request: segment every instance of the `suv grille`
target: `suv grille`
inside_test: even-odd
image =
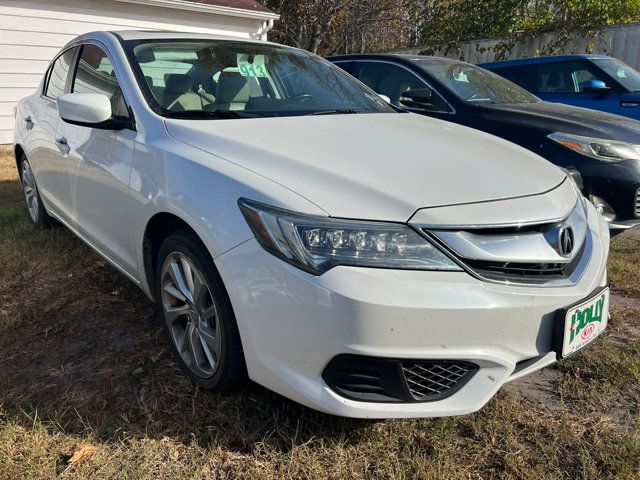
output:
[[[427,400],[436,396],[441,396],[446,393],[455,388],[457,384],[475,370],[475,365],[461,362],[454,362],[448,361],[436,363],[430,362],[409,362],[403,361],[402,366],[403,372],[411,393],[416,400]]]
[[[635,201],[634,212],[636,217],[640,217],[640,190],[639,188],[636,192]]]

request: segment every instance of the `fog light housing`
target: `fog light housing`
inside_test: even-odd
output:
[[[590,195],[589,198],[591,202],[595,207],[597,212],[603,216],[608,223],[612,222],[616,218],[616,214],[612,207],[604,200],[598,196]]]

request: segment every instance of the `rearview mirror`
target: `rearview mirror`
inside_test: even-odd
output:
[[[71,124],[99,129],[116,130],[120,130],[126,127],[128,120],[121,117],[114,117],[112,112],[111,101],[106,95],[94,93],[71,93],[59,95],[56,100],[59,114],[63,121]]]
[[[583,93],[606,93],[610,88],[606,85],[604,81],[600,80],[593,79],[581,83],[580,85]]]
[[[403,93],[401,95],[399,98],[399,102],[404,106],[412,108],[429,108],[432,104],[432,99],[433,91],[429,88],[421,88],[423,89],[410,90]]]

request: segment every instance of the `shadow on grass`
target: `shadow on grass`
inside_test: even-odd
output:
[[[80,436],[91,435],[103,441],[118,441],[143,437],[172,437],[184,442],[243,452],[259,447],[283,451],[318,437],[358,442],[360,428],[372,423],[330,417],[305,408],[254,384],[249,384],[244,390],[225,396],[200,391],[189,383],[176,367],[154,314],[154,305],[135,286],[62,227],[49,231],[38,231],[30,224],[17,181],[2,181],[0,185],[0,250],[3,267],[0,276],[0,403],[6,419],[30,426],[35,418],[57,431]]]

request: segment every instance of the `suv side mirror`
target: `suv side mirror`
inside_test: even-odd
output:
[[[432,106],[432,101],[433,91],[429,88],[421,88],[423,89],[410,90],[402,93],[399,99],[400,104],[407,107],[414,108],[428,108]]]
[[[117,117],[113,115],[111,103],[110,99],[104,94],[90,93],[71,93],[59,95],[56,100],[59,114],[63,121],[71,124],[99,129],[112,130],[121,130],[127,127],[128,123],[128,119],[123,117]]]
[[[581,83],[580,86],[583,93],[606,93],[611,88],[606,85],[604,81],[600,80],[593,79]]]

